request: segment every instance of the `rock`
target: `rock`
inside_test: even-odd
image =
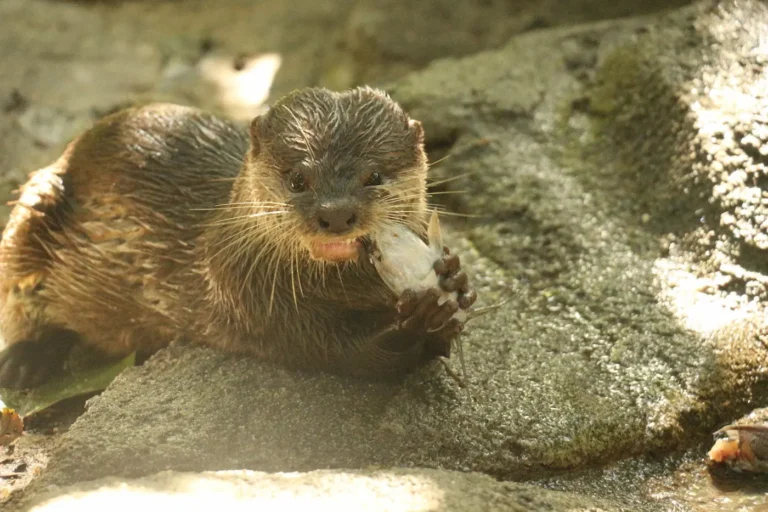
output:
[[[581,495],[596,496],[616,495],[622,497],[623,510],[674,511],[708,512],[716,510],[720,512],[739,512],[765,509],[768,504],[768,482],[764,475],[749,475],[714,471],[707,468],[704,463],[707,451],[712,446],[712,436],[706,442],[696,443],[690,451],[663,458],[651,456],[625,460],[607,467],[573,471],[542,480],[537,483],[549,489],[575,492]]]
[[[95,11],[63,2],[49,2],[9,0],[0,4],[0,45],[4,49],[0,56],[0,67],[3,71],[0,81],[0,102],[4,107],[0,120],[0,176],[17,169],[22,170],[24,175],[50,163],[59,156],[69,140],[88,126],[99,113],[130,101],[139,92],[150,88],[157,79],[160,67],[160,55],[152,46],[141,40],[138,33],[127,34],[122,30],[105,27],[103,17]],[[4,210],[0,215],[0,226],[5,225],[6,215]],[[4,203],[11,197],[3,192],[0,202]]]
[[[18,127],[37,144],[43,147],[60,147],[71,140],[90,126],[91,117],[84,113],[79,116],[69,115],[65,112],[58,109],[41,106],[29,106],[17,119]]]
[[[657,230],[674,233],[681,250],[695,253],[702,272],[711,277],[722,276],[715,288],[765,300],[768,295],[768,210],[768,116],[768,92],[765,71],[768,60],[768,49],[765,42],[767,7],[761,2],[729,3],[701,3],[682,20],[677,16],[667,17],[637,41],[605,54],[590,97],[592,113],[601,118],[598,131],[599,149],[607,172],[627,183],[634,210],[652,212]]]
[[[29,509],[35,512],[96,511],[119,501],[123,508],[180,510],[193,509],[227,510],[234,512],[243,510],[279,511],[304,507],[311,503],[311,509],[390,511],[464,511],[468,510],[523,511],[535,510],[600,512],[618,509],[613,505],[567,493],[543,490],[533,486],[500,482],[483,475],[420,469],[411,470],[317,471],[306,473],[263,473],[251,471],[230,471],[191,473],[165,471],[141,478],[129,480],[106,478],[51,491],[36,498]]]
[[[402,76],[410,71],[422,68],[437,58],[458,57],[501,46],[513,35],[533,29],[648,13],[688,4],[689,0],[639,2],[633,1],[606,2],[599,0],[587,0],[564,2],[559,0],[502,2],[480,0],[457,2],[450,0],[433,0],[429,2],[409,3],[398,0],[372,0],[357,2],[352,10],[341,38],[341,53],[352,57],[345,65],[350,66],[354,82],[376,82]]]

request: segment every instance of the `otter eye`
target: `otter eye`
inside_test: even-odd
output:
[[[304,190],[305,186],[305,179],[302,173],[296,171],[291,174],[290,179],[290,186],[292,190],[296,192],[300,192]]]
[[[371,186],[380,185],[382,182],[381,175],[377,172],[373,172],[368,178],[366,182],[365,181],[365,186]]]

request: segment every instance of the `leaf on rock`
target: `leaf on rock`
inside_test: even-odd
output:
[[[123,359],[106,365],[88,368],[65,374],[50,380],[38,388],[27,390],[19,390],[0,388],[0,407],[3,403],[8,407],[15,409],[22,418],[42,411],[66,399],[104,390],[121,371],[135,364],[135,352]]]

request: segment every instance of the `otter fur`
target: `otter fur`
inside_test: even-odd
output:
[[[70,144],[56,162],[32,174],[20,193],[0,242],[0,332],[7,346],[0,355],[0,386],[26,387],[41,383],[61,366],[70,348],[79,342],[110,356],[152,352],[176,340],[199,343],[289,366],[371,377],[399,375],[450,351],[450,342],[464,326],[451,318],[458,308],[469,308],[475,299],[456,256],[449,253],[435,265],[444,289],[459,292],[459,299],[437,305],[438,289],[393,297],[363,253],[364,243],[385,222],[397,222],[419,233],[425,232],[427,163],[421,126],[382,91],[364,87],[342,92],[310,87],[287,95],[251,123],[249,131],[197,109],[169,104],[155,104],[123,110],[104,118]]]

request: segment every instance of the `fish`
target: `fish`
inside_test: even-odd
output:
[[[437,212],[433,210],[430,217],[427,233],[427,242],[406,226],[398,224],[388,225],[376,233],[369,250],[369,257],[377,272],[389,289],[398,297],[408,288],[418,293],[433,288],[441,289],[441,294],[438,298],[438,304],[444,304],[447,300],[458,300],[458,291],[446,292],[440,288],[438,275],[433,265],[445,255],[441,229]],[[468,319],[468,310],[460,309],[452,316],[463,323]]]

